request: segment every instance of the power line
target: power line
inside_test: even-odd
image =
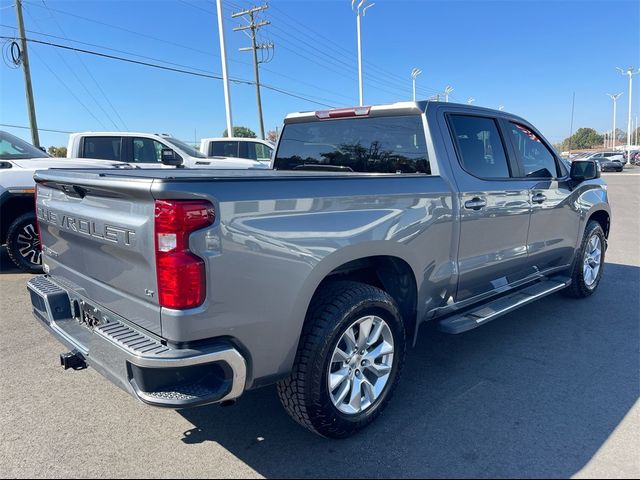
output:
[[[66,134],[70,134],[75,132],[60,130],[50,129],[38,127],[38,130],[43,131],[55,133]],[[13,128],[30,130],[30,127],[26,126],[0,123],[1,128],[2,127]]]
[[[99,44],[73,39],[67,38],[61,36],[30,30],[26,30],[26,32],[33,35],[37,35],[60,40],[65,40],[72,43],[83,45],[123,54],[169,65],[187,68],[207,73],[208,71],[189,66],[160,59],[128,51],[117,49]],[[269,72],[274,75],[311,87],[322,91],[323,87],[307,82],[298,78],[293,77],[263,66],[262,69]],[[348,99],[345,95],[329,90],[324,90],[325,92],[337,97]],[[329,102],[335,101],[315,95],[313,98]],[[0,27],[14,29],[14,27],[4,24],[0,24]],[[234,60],[229,60],[248,66],[252,64]]]
[[[84,90],[89,96],[93,101],[98,108],[102,111],[109,121],[113,124],[116,129],[118,129],[118,125],[103,107],[86,85],[69,63],[60,52],[56,50],[56,53],[67,69],[74,77]],[[28,10],[25,10],[31,21],[36,24],[37,28],[41,28],[41,26],[37,20],[31,16]]]
[[[124,62],[163,70],[176,72],[198,77],[220,80],[222,79],[221,75],[208,73],[201,73],[197,71],[165,66],[148,62],[144,62],[132,59],[84,49],[64,45],[30,38],[26,40],[30,42],[73,51]],[[315,100],[311,97],[282,89],[271,85],[261,84],[261,87],[289,96],[307,101],[312,103],[330,108],[335,106],[320,102]],[[241,79],[230,79],[230,81],[238,84],[255,85],[253,81]],[[0,39],[11,39],[14,37],[0,36]]]
[[[308,61],[350,80],[357,72],[351,53],[326,37],[316,32],[315,35],[323,40],[318,44],[322,45],[322,49],[302,38],[293,34],[292,29],[299,31],[306,39],[315,31],[309,27],[304,31],[295,23],[304,24],[276,8],[296,23],[283,22],[280,18],[279,22],[287,25],[286,29],[275,25],[272,27],[284,33],[286,37],[274,32],[273,35],[284,40],[293,40],[304,45],[302,49],[306,52],[310,50],[319,56],[312,58],[285,45],[281,47]],[[367,82],[371,87],[394,96],[398,96],[398,89],[405,90],[406,82],[397,76],[369,62],[365,62],[365,68],[370,68],[382,73],[377,76],[368,77]],[[428,96],[441,91],[431,88],[418,86],[416,90]],[[339,47],[341,51],[326,46],[328,41]],[[233,7],[237,7],[237,4],[227,1]],[[345,67],[351,72],[351,76],[345,71]],[[323,50],[331,51],[336,55],[333,55]],[[336,57],[343,57],[345,60]]]
[[[103,97],[116,115],[123,126],[124,126],[125,130],[129,130],[127,125],[122,118],[119,113],[110,100],[108,95],[106,95],[100,84],[96,79],[77,52],[75,54],[82,66],[99,90]],[[68,42],[69,39],[46,2],[42,0],[42,2],[45,6],[49,12],[51,18],[57,26],[60,31]]]
[[[64,81],[46,62],[37,52],[38,51],[34,50],[34,54],[40,59],[40,61],[49,71],[63,86],[74,99],[104,128],[106,129],[106,127],[102,121],[94,114],[92,110],[87,107],[87,106]]]

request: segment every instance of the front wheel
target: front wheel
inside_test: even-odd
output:
[[[382,412],[396,387],[404,361],[406,339],[403,321],[394,300],[383,290],[362,283],[347,281],[339,281],[327,285],[314,297],[309,310],[292,373],[278,384],[278,394],[283,405],[295,421],[312,431],[329,438],[345,438],[367,426]]]
[[[571,276],[572,284],[566,289],[566,293],[576,298],[583,298],[589,296],[595,292],[601,280],[604,266],[606,239],[604,232],[601,226],[597,221],[589,221],[585,230],[582,242],[576,256]]]
[[[8,255],[18,268],[30,273],[42,273],[41,258],[41,247],[39,238],[37,232],[36,218],[34,213],[25,213],[13,221],[8,229],[6,242]]]

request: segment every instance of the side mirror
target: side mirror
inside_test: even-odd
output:
[[[578,182],[600,178],[600,169],[596,160],[576,160],[571,163],[570,178],[575,181]]]
[[[161,151],[161,162],[165,165],[181,167],[183,162],[182,158],[173,150],[169,148],[163,148]]]

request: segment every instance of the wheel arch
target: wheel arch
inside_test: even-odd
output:
[[[296,326],[296,343],[287,357],[285,370],[289,370],[294,362],[303,328],[308,318],[308,312],[313,298],[326,283],[336,280],[352,280],[378,287],[390,295],[398,304],[407,332],[407,339],[412,340],[415,336],[418,321],[417,314],[418,294],[420,286],[415,264],[408,248],[402,245],[381,241],[361,243],[343,248],[326,257],[315,266],[299,291],[298,297],[292,312],[292,321]]]

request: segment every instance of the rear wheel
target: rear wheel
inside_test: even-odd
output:
[[[598,286],[602,277],[605,255],[606,238],[601,225],[592,219],[587,225],[580,248],[576,255],[571,277],[572,281],[571,285],[564,291],[571,296],[578,298],[583,298],[589,296],[594,293]]]
[[[39,238],[37,232],[36,218],[34,213],[27,213],[22,215],[12,222],[8,230],[6,243],[9,256],[16,266],[25,272],[34,273],[41,273],[42,269],[41,262],[41,247]]]
[[[283,405],[293,419],[308,429],[325,437],[338,438],[348,437],[370,424],[385,408],[398,382],[405,355],[405,328],[395,302],[386,292],[371,286],[355,282],[341,281],[326,285],[316,296],[310,307],[292,372],[289,377],[278,384],[278,394]]]

